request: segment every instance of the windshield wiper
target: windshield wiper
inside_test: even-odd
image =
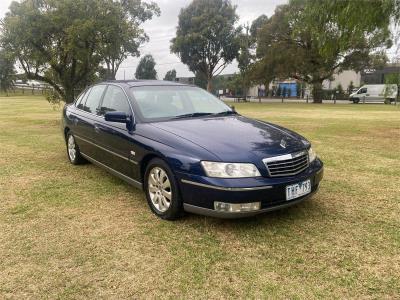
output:
[[[213,113],[201,112],[197,112],[193,113],[189,113],[180,115],[173,117],[173,119],[190,118],[192,117],[196,117],[210,115]]]
[[[213,116],[220,116],[231,115],[236,114],[238,113],[232,110],[228,110],[230,111],[225,111],[213,114]]]

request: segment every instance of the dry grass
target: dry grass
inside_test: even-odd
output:
[[[375,105],[237,104],[238,111],[245,115],[271,121],[296,130],[310,139],[326,166],[325,178],[318,194],[311,200],[295,207],[245,220],[222,220],[190,215],[177,222],[161,221],[152,215],[146,205],[143,194],[93,165],[74,167],[68,163],[59,126],[60,111],[51,107],[42,97],[1,97],[0,105],[0,298],[63,298],[237,298],[397,298],[400,294],[400,109],[393,106]]]

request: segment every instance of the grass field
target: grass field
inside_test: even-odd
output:
[[[288,209],[242,220],[222,220],[192,215],[175,222],[162,221],[150,213],[142,193],[93,165],[73,166],[69,164],[60,130],[60,108],[53,108],[41,97],[0,97],[0,298],[180,298],[284,298],[288,299],[323,298],[398,298],[400,294],[400,107],[386,105],[238,104],[236,109],[244,115],[274,122],[298,131],[309,139],[325,163],[325,176],[318,194],[309,201]]]

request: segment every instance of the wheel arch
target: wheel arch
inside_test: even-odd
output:
[[[67,139],[67,135],[70,130],[70,128],[69,127],[65,127],[64,130],[64,136],[65,142]]]
[[[140,171],[141,181],[144,182],[144,177],[148,163],[155,158],[161,159],[164,161],[166,160],[161,156],[154,153],[150,153],[146,155],[145,155],[141,161],[140,166]]]

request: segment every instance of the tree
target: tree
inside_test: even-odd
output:
[[[240,74],[236,74],[236,72],[233,76],[228,79],[227,84],[228,89],[232,92],[233,96],[239,97],[237,96],[243,96],[243,90],[244,92],[243,85],[243,79],[242,79]]]
[[[157,73],[155,69],[156,64],[152,55],[149,54],[142,57],[136,69],[135,76],[136,79],[157,79]]]
[[[16,61],[26,74],[28,79],[33,79],[43,81],[51,85],[58,94],[68,103],[73,101],[76,93],[95,79],[97,73],[103,64],[107,65],[108,78],[113,77],[120,63],[128,54],[137,55],[137,48],[144,40],[144,34],[139,25],[151,17],[152,12],[156,10],[155,5],[150,7],[138,0],[123,0],[119,1],[101,0],[55,0],[49,1],[23,0],[19,2],[13,2],[1,25],[1,45],[10,53],[14,53]]]
[[[166,74],[163,80],[168,81],[176,81],[176,70],[174,69],[170,70],[166,73]]]
[[[207,89],[207,79],[205,75],[199,72],[197,72],[195,73],[194,84],[197,86],[203,89]]]
[[[239,53],[237,58],[240,75],[237,79],[241,81],[241,85],[243,89],[243,97],[247,98],[247,92],[251,84],[264,84],[266,87],[270,81],[266,82],[264,73],[260,81],[258,77],[251,76],[252,67],[254,63],[256,58],[255,53],[256,44],[257,40],[257,33],[262,26],[267,22],[268,18],[266,15],[261,15],[253,21],[251,26],[247,25],[241,26],[244,31],[239,33]]]
[[[180,11],[176,37],[171,40],[171,51],[179,56],[182,62],[188,66],[190,70],[196,74],[202,74],[207,80],[207,90],[212,91],[212,79],[223,71],[225,67],[237,57],[239,47],[238,34],[241,28],[235,28],[235,24],[238,19],[236,12],[236,7],[232,5],[229,0],[193,0],[189,6]]]
[[[268,20],[268,18],[266,15],[262,14],[253,21],[252,24],[250,28],[250,33],[254,41],[255,43],[256,41],[258,32],[264,25]]]
[[[140,55],[139,46],[149,39],[143,29],[139,27],[144,22],[151,19],[155,15],[160,16],[160,8],[154,3],[146,3],[139,0],[120,0],[116,2],[110,1],[105,1],[105,7],[102,8],[105,13],[98,21],[100,27],[106,29],[99,32],[101,41],[99,49],[102,58],[106,67],[106,79],[115,79],[116,73],[121,63],[129,56],[137,57]]]
[[[247,82],[243,84],[248,86],[252,84],[263,85],[267,88],[273,77],[273,75],[268,75],[268,71],[263,68],[260,68],[259,64],[255,64],[256,60],[255,50],[257,47],[257,36],[260,29],[265,25],[268,20],[267,16],[263,14],[256,18],[252,23],[249,31],[247,26],[245,26],[246,33],[241,35],[240,42],[241,46],[240,50],[240,54],[238,60],[239,62],[239,67],[243,73],[242,76]],[[240,65],[245,66],[246,70],[244,75],[243,70]],[[241,56],[242,54],[245,63],[247,59],[247,65],[240,60],[242,60]],[[244,55],[241,53],[247,53]]]
[[[290,77],[295,78],[312,85],[314,102],[322,102],[322,82],[326,79],[330,79],[334,73],[347,69],[360,70],[369,65],[374,61],[385,59],[385,55],[380,51],[382,47],[390,45],[390,33],[388,27],[390,20],[390,15],[385,7],[381,7],[382,2],[386,2],[386,0],[368,2],[368,6],[361,1],[343,0],[339,1],[291,0],[288,5],[279,6],[273,15],[258,33],[258,42],[257,55],[259,59],[258,70],[264,70],[266,74],[284,78]],[[372,11],[377,18],[370,17],[370,21],[360,20],[359,15],[370,16]]]
[[[9,89],[13,87],[14,83],[15,76],[14,61],[12,58],[12,56],[3,49],[1,49],[0,52],[0,90],[5,92],[7,93]]]
[[[253,41],[252,37],[250,34],[250,27],[251,26],[247,25],[243,27],[244,31],[239,34],[239,46],[240,44],[239,53],[237,59],[238,63],[238,67],[240,71],[240,73],[236,78],[237,81],[240,81],[240,85],[243,89],[242,94],[245,99],[247,96],[247,91],[250,85],[250,78],[247,73],[248,73],[249,69],[254,57],[251,52]]]

